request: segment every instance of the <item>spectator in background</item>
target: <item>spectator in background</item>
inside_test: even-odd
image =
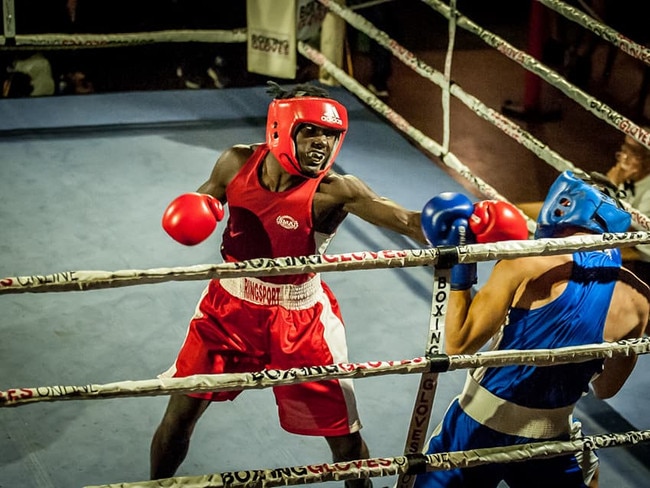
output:
[[[498,261],[485,284],[474,294],[476,263],[455,264],[451,273],[451,290],[445,325],[445,347],[447,354],[474,354],[491,340],[490,350],[518,350],[553,349],[642,337],[647,325],[650,308],[650,289],[622,265],[618,248],[556,255],[538,255]],[[610,398],[620,390],[636,364],[636,355],[545,366],[514,364],[500,367],[480,367],[469,370],[463,392],[453,400],[427,445],[426,454],[491,448],[496,453],[505,447],[536,442],[567,441],[579,433],[573,418],[575,404],[591,389],[598,398]],[[605,179],[581,180],[566,170],[553,183],[540,210],[535,238],[567,237],[573,235],[623,231],[630,226],[631,217],[611,194],[616,192]],[[511,488],[571,487],[582,488],[593,486],[591,477],[597,468],[597,458],[590,456],[581,458],[570,453],[564,455],[427,472],[418,475],[414,488],[495,488],[504,482]],[[456,245],[471,240],[471,224],[456,217],[463,201],[448,198],[423,215],[423,231],[431,245]],[[510,220],[495,218],[495,228],[511,228]]]
[[[607,177],[620,189],[625,191],[625,201],[645,215],[650,217],[650,150],[628,135],[626,135],[623,143],[615,154],[615,164],[607,171]],[[622,249],[624,265],[636,274],[645,282],[650,284],[650,243]],[[644,229],[637,224],[632,224],[635,229]],[[644,131],[650,131],[650,126],[645,126]]]
[[[621,199],[650,218],[650,150],[628,135],[626,135],[622,144],[615,154],[615,162],[606,173],[608,179],[624,192]],[[650,284],[650,244],[625,248],[621,248],[623,262],[624,266],[633,272],[647,284]],[[517,206],[532,219],[537,219],[542,202],[518,203]],[[640,226],[633,223],[633,229],[644,229]],[[642,129],[650,132],[650,126],[646,126]]]
[[[52,74],[52,69],[49,60],[40,53],[36,53],[26,58],[15,59],[11,65],[7,67],[8,77],[5,79],[3,89],[3,96],[8,97],[21,97],[30,96],[32,97],[54,95],[55,91],[55,85]]]

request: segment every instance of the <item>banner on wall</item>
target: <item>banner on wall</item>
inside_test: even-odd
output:
[[[295,0],[247,0],[247,68],[249,72],[282,78],[295,78],[296,72],[296,20]]]
[[[273,77],[292,79],[296,77],[297,63],[297,40],[307,42],[316,39],[320,32],[320,28],[327,9],[316,0],[247,0],[247,68],[249,72],[267,75]]]

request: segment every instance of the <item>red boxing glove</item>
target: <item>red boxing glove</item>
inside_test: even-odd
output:
[[[487,243],[508,240],[527,240],[529,234],[526,221],[518,209],[508,202],[493,200],[488,200],[474,203],[474,212],[469,219],[469,227],[475,235],[477,243]]]
[[[224,218],[224,212],[221,202],[217,199],[210,195],[198,193],[187,193],[179,196],[171,202],[163,214],[162,225],[166,232],[179,243],[190,246],[198,244],[208,238],[215,228],[218,222]]]

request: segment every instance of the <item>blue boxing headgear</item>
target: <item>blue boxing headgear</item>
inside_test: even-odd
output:
[[[606,182],[604,177],[595,178],[590,180],[584,180],[574,176],[572,172],[566,170],[558,177],[549,190],[537,220],[536,238],[552,238],[565,228],[576,227],[595,233],[614,232],[625,232],[631,227],[631,216],[620,204],[616,197],[616,190],[610,182]]]

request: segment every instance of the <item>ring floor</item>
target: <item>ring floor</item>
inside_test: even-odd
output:
[[[261,141],[268,98],[261,86],[220,90],[142,92],[0,101],[0,276],[26,276],[72,270],[146,269],[218,262],[219,232],[197,247],[182,247],[171,240],[160,227],[161,214],[169,201],[179,193],[194,190],[206,179],[218,154],[232,144]],[[185,281],[81,292],[12,294],[0,297],[0,390],[23,387],[97,384],[153,378],[172,363],[205,282]],[[0,409],[0,488],[62,488],[147,480],[150,439],[166,407],[166,396],[50,402]],[[423,355],[431,305],[431,270],[426,268],[324,273],[339,299],[347,326],[351,361],[398,360]],[[280,429],[270,390],[247,391],[234,402],[211,406],[200,423],[179,476],[329,462],[329,452],[323,439],[289,435]],[[440,191],[465,191],[465,187],[344,90],[334,88],[331,92],[349,107],[351,129],[338,160],[338,170],[358,175],[379,193],[415,209]],[[402,454],[418,381],[413,374],[356,380],[356,387],[365,437],[375,458]],[[649,364],[644,355],[623,392],[607,403],[587,395],[576,411],[588,434],[649,428],[645,413],[650,402],[647,369]],[[644,487],[650,473],[648,448],[640,446],[601,450],[601,486]],[[329,253],[418,247],[413,242],[349,216],[332,243]],[[442,374],[436,394],[430,429],[434,427],[448,404],[463,386],[464,371]],[[392,486],[394,478],[375,479],[375,486]],[[488,275],[491,263],[480,264],[481,279]]]

